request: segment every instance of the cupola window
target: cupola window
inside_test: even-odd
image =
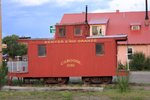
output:
[[[82,32],[81,27],[77,26],[74,28],[74,35],[77,36],[81,36],[82,34]]]
[[[66,33],[65,31],[65,27],[61,27],[60,29],[59,27],[59,37],[65,37]]]

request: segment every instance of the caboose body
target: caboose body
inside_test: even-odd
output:
[[[27,64],[29,66],[18,66],[20,67],[18,71],[10,71],[9,76],[11,77],[15,77],[27,79],[32,79],[37,78],[41,79],[41,78],[45,79],[52,78],[66,78],[73,77],[92,78],[106,78],[112,80],[112,76],[116,76],[117,68],[117,41],[127,40],[125,35],[119,35],[121,36],[117,36],[91,37],[75,39],[53,39],[55,40],[49,39],[39,39],[21,40],[19,41],[27,42],[28,46],[28,59]]]
[[[43,79],[45,83],[66,83],[69,79],[69,77],[82,77],[82,78],[85,83],[90,82],[97,83],[109,83],[112,81],[112,77],[117,75],[117,43],[121,41],[126,41],[127,37],[126,35],[104,36],[97,36],[99,35],[91,36],[89,34],[90,30],[89,26],[87,22],[82,22],[84,23],[78,23],[62,25],[56,25],[56,29],[55,38],[53,39],[23,39],[19,40],[19,42],[23,42],[27,44],[28,48],[28,60],[26,61],[18,61],[19,64],[18,64],[14,62],[9,62],[8,65],[9,69],[9,73],[8,75],[10,80],[14,77],[22,78],[24,80],[29,79]]]

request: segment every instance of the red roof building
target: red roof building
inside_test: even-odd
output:
[[[117,10],[116,12],[108,13],[88,13],[88,23],[90,27],[90,36],[100,36],[111,35],[124,34],[128,35],[128,40],[125,44],[125,42],[122,44],[118,43],[118,60],[125,64],[130,58],[130,54],[131,55],[135,52],[141,52],[145,53],[146,56],[150,56],[150,27],[149,25],[145,25],[145,11],[137,12],[120,12]],[[83,23],[85,22],[85,13],[75,13],[71,14],[64,14],[60,23],[60,25],[72,24]],[[150,14],[150,12],[147,13]]]

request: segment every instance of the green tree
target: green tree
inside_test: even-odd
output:
[[[12,36],[7,36],[3,38],[2,42],[5,44],[7,44],[7,48],[4,48],[3,50],[3,54],[9,54],[10,57],[14,59],[15,56],[21,56],[27,54],[27,46],[24,44],[18,42],[19,36],[15,35],[10,35]]]

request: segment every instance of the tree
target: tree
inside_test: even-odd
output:
[[[19,36],[15,35],[10,35],[12,36],[7,36],[3,38],[2,42],[5,44],[7,44],[7,48],[4,48],[3,50],[3,54],[7,54],[12,58],[14,59],[15,56],[21,56],[27,54],[27,46],[24,44],[18,43]]]

